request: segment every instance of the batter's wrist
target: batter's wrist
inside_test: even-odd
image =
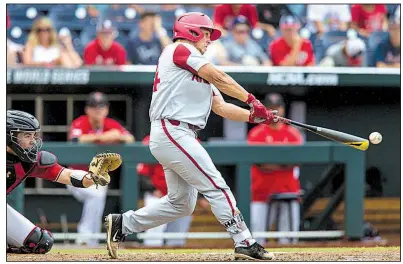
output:
[[[250,93],[249,92],[248,97],[245,103],[250,104],[255,100],[256,100],[255,96],[253,94]]]

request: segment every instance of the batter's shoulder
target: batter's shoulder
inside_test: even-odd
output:
[[[178,53],[189,54],[201,55],[200,51],[196,49],[193,45],[186,43],[178,43],[175,49],[174,53]]]

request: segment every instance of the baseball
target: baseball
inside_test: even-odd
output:
[[[369,137],[370,142],[373,144],[377,144],[381,143],[382,139],[382,135],[378,132],[372,132]]]

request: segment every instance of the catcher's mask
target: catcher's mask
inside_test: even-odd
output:
[[[7,117],[6,138],[7,146],[12,149],[17,156],[24,162],[34,163],[37,162],[39,152],[42,146],[42,141],[38,134],[40,130],[40,125],[38,120],[32,115],[28,113],[22,111],[12,110],[7,110]]]

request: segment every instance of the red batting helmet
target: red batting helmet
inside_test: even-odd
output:
[[[221,35],[221,31],[214,28],[214,25],[211,19],[205,14],[198,12],[191,12],[181,15],[175,22],[173,32],[174,32],[173,41],[179,38],[188,40],[193,42],[197,42],[203,38],[203,34],[200,28],[205,28],[213,30],[210,37],[211,41],[217,40]]]

